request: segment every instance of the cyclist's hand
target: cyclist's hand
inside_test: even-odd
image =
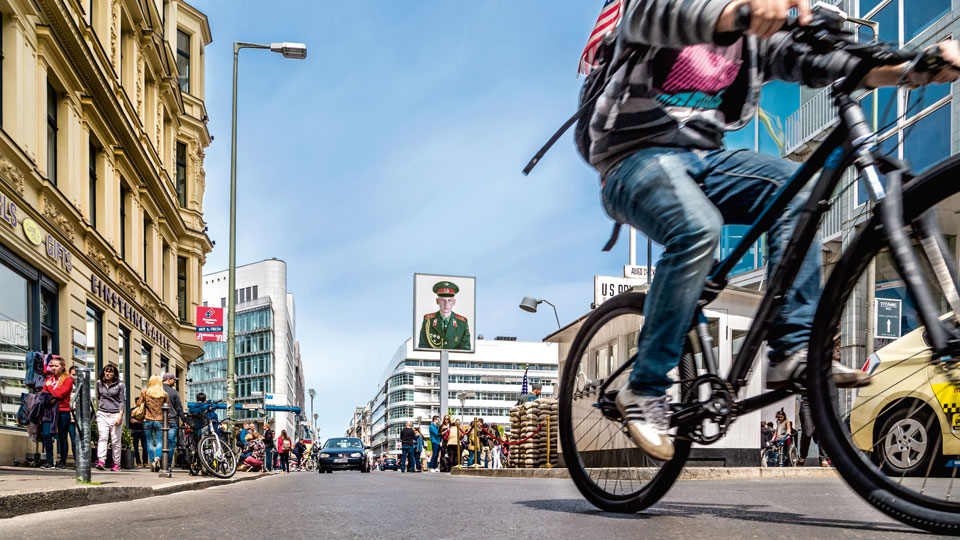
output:
[[[785,23],[790,9],[795,8],[799,11],[798,24],[803,25],[807,24],[813,19],[808,0],[733,0],[722,11],[717,23],[716,32],[721,33],[736,31],[736,15],[739,8],[743,5],[749,6],[751,15],[749,33],[764,39],[772,37]]]
[[[951,39],[940,42],[936,46],[943,59],[949,66],[934,72],[919,73],[915,72],[910,75],[910,82],[912,87],[921,86],[927,84],[939,84],[952,82],[956,80],[960,77],[960,44],[956,41]]]

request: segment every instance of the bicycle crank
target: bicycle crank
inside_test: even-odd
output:
[[[671,415],[671,425],[681,428],[680,431],[685,433],[683,437],[700,444],[707,445],[715,443],[724,437],[737,415],[734,389],[728,382],[714,375],[702,375],[693,380],[690,392],[692,396],[700,396],[704,394],[701,388],[705,386],[709,387],[708,397],[704,400],[683,405]]]

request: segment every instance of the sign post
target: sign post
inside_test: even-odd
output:
[[[885,339],[898,339],[901,335],[902,300],[898,299],[875,298],[875,311],[876,323],[874,327],[875,331],[875,337]]]

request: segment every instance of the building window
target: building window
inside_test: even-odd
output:
[[[120,325],[118,333],[118,358],[117,362],[118,370],[118,376],[121,382],[125,384],[127,388],[126,395],[125,410],[129,410],[130,406],[130,396],[132,392],[131,387],[129,383],[130,379],[129,373],[130,365],[130,331]],[[123,415],[126,417],[129,415]]]
[[[91,140],[89,146],[88,187],[89,209],[89,217],[91,226],[96,228],[97,222],[97,163],[98,149]]]
[[[221,308],[225,308],[226,306],[226,299],[225,297],[221,297],[221,302],[220,300],[221,306]]]
[[[904,129],[903,153],[906,160],[910,163],[915,174],[919,174],[950,155],[951,130],[950,113],[951,107],[947,105],[930,113]]]
[[[57,109],[59,100],[57,92],[53,86],[48,83],[47,96],[47,172],[48,178],[55,186],[57,183],[58,170],[57,172],[58,120]]]
[[[149,378],[152,373],[152,350],[151,346],[145,343],[142,343],[141,354],[141,391],[147,388]],[[128,388],[128,395],[130,392]]]
[[[3,93],[3,79],[2,75],[3,61],[3,50],[2,46],[4,35],[3,28],[4,30],[4,20],[3,15],[4,14],[0,13],[0,97]],[[2,110],[2,106],[0,106],[0,126],[2,126],[3,121]]]
[[[92,306],[88,305],[86,315],[86,367],[94,374],[99,374],[102,367],[102,312]],[[95,382],[96,376],[90,376],[91,390],[91,395],[95,397]]]
[[[187,321],[187,258],[177,256],[177,283],[178,307],[179,317],[181,321]]]
[[[181,142],[176,142],[176,190],[179,203],[182,208],[186,208],[187,204],[186,187],[186,145]]]
[[[120,235],[119,239],[120,257],[125,260],[126,256],[126,202],[128,190],[122,187],[121,186],[120,193],[119,207],[120,221]]]
[[[908,42],[917,36],[933,23],[949,13],[951,6],[951,0],[925,0],[921,2],[909,2],[909,7],[905,0],[903,12],[904,16],[903,24],[904,28],[904,41]]]
[[[151,220],[145,215],[143,221],[143,278],[146,283],[149,283],[149,273],[148,271],[150,266],[149,247],[150,232]]]
[[[255,284],[252,288],[252,299],[255,300],[258,298],[258,286],[256,285]]]
[[[160,374],[161,376],[169,371],[169,359],[162,354],[160,357]]]
[[[190,93],[190,35],[178,29],[177,34],[177,65],[179,76],[179,83],[181,91],[186,93]]]

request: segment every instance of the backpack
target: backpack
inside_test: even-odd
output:
[[[575,139],[578,151],[584,160],[588,161],[590,145],[589,132],[589,125],[593,115],[596,102],[605,88],[613,74],[639,53],[640,49],[633,47],[625,51],[619,58],[615,58],[616,45],[619,32],[619,26],[610,33],[604,37],[598,47],[595,57],[596,65],[586,77],[579,96],[579,108],[551,137],[529,162],[523,170],[523,175],[528,175],[560,137],[576,122]]]

